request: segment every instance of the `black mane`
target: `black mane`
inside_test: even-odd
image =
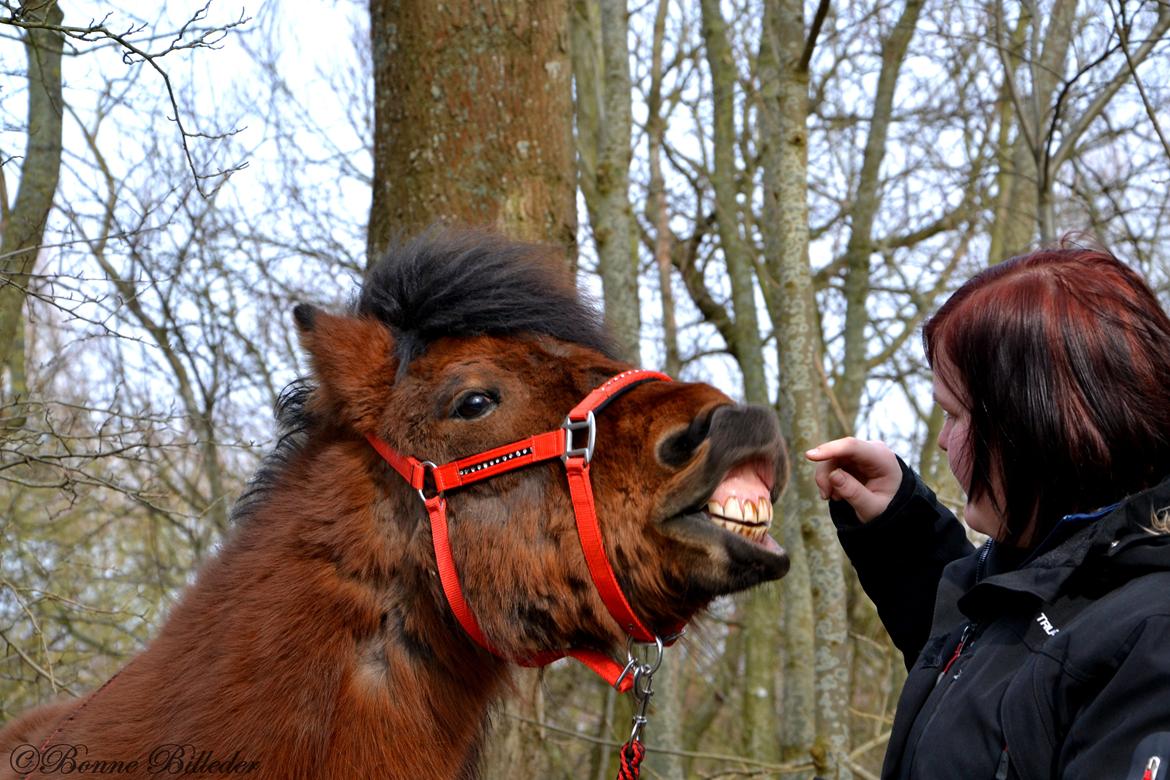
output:
[[[435,340],[448,336],[502,335],[534,332],[590,347],[614,358],[617,354],[596,307],[578,293],[548,247],[511,241],[491,233],[462,230],[433,230],[411,241],[392,247],[369,272],[354,308],[356,314],[374,316],[393,330],[401,372]],[[250,520],[292,458],[301,450],[315,421],[307,403],[316,386],[306,377],[288,384],[276,401],[277,442],[248,483],[232,510],[231,517],[236,524]]]
[[[274,405],[277,439],[272,451],[265,456],[232,508],[230,518],[233,523],[239,523],[254,515],[254,511],[267,495],[292,458],[302,449],[314,420],[307,407],[309,398],[316,386],[307,378],[302,377],[293,381],[282,390]]]
[[[391,248],[369,271],[356,306],[356,314],[374,316],[393,331],[401,371],[437,339],[450,336],[501,335],[534,332],[590,347],[612,357],[617,356],[597,308],[583,301],[549,248],[512,241],[490,233],[464,230],[432,230],[406,243]]]

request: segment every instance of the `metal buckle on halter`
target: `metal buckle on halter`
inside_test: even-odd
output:
[[[639,673],[652,675],[660,666],[663,658],[664,640],[656,636],[654,642],[639,642],[630,635],[627,639],[627,662],[622,672],[614,682],[613,687],[619,688],[622,681],[633,672],[636,680]],[[655,648],[655,656],[652,663],[644,663],[635,655],[634,650],[635,645]]]
[[[564,462],[573,457],[583,457],[586,464],[590,462],[593,454],[596,438],[596,424],[593,411],[588,411],[584,421],[575,421],[567,417],[561,427],[565,432],[565,444],[564,451],[561,457]],[[580,430],[587,430],[587,439],[585,448],[573,448],[574,433]]]
[[[647,714],[650,701],[654,694],[652,683],[653,676],[663,661],[664,641],[656,635],[653,643],[636,642],[631,636],[627,640],[627,664],[613,686],[619,687],[623,679],[632,672],[633,684],[631,692],[636,702],[636,708],[632,721],[633,725],[629,742],[641,741],[641,734],[648,721]],[[634,653],[635,644],[655,648],[654,660],[643,663]]]
[[[425,503],[430,499],[441,495],[442,491],[439,490],[435,481],[434,474],[438,467],[433,461],[421,461],[419,465],[423,470],[421,481],[421,485],[417,490],[420,499]],[[430,475],[431,486],[434,488],[434,495],[429,498],[425,492],[427,488],[427,476]]]

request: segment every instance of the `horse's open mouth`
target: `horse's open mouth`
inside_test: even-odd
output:
[[[768,534],[773,520],[772,487],[774,464],[763,458],[755,458],[736,465],[723,477],[706,503],[705,511],[710,520],[725,530],[742,537],[770,552],[783,553],[782,547]]]

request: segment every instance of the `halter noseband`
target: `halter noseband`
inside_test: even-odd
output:
[[[449,541],[445,492],[547,460],[559,457],[564,463],[581,546],[594,583],[610,615],[635,642],[662,645],[663,641],[637,617],[623,594],[605,552],[588,470],[596,441],[595,415],[615,398],[639,384],[650,381],[672,381],[666,374],[637,369],[619,373],[588,394],[568,415],[562,427],[439,466],[401,454],[373,434],[365,436],[379,455],[419,493],[429,516],[438,571],[443,591],[458,622],[476,643],[499,657],[503,657],[487,640],[463,596]],[[572,649],[565,653],[551,652],[517,662],[526,666],[543,666],[567,655],[581,661],[622,693],[631,688],[633,660],[623,666],[601,652],[587,649]],[[676,637],[682,629],[681,624],[672,632]]]

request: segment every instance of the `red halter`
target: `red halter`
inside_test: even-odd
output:
[[[564,463],[581,546],[594,583],[610,615],[638,643],[662,642],[636,615],[625,598],[605,553],[589,475],[589,466],[596,440],[595,414],[620,394],[645,381],[672,381],[663,373],[637,369],[619,373],[594,390],[572,410],[560,428],[439,466],[400,454],[376,436],[367,434],[368,441],[383,459],[419,492],[429,516],[439,577],[449,605],[465,632],[480,646],[498,656],[503,657],[488,642],[464,598],[450,547],[447,521],[445,492],[559,456]],[[543,666],[566,655],[576,658],[623,693],[632,686],[631,664],[622,665],[600,652],[577,648],[566,653],[550,652],[518,663],[527,666]],[[584,432],[585,446],[574,447],[574,434]]]

